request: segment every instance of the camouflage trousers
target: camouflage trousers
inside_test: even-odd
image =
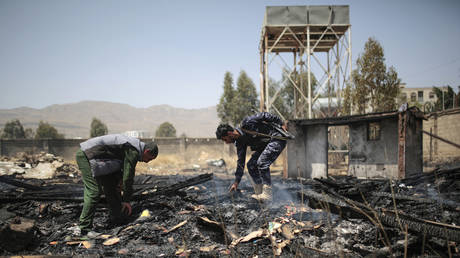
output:
[[[286,146],[286,140],[272,139],[263,149],[257,150],[253,153],[250,159],[247,164],[248,171],[253,180],[255,184],[264,184],[271,185],[270,166],[278,157]]]

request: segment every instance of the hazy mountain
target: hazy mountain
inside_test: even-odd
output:
[[[164,122],[170,122],[176,129],[178,137],[184,132],[188,137],[213,137],[215,129],[219,122],[217,115],[216,106],[198,109],[189,109],[177,108],[167,105],[159,105],[146,108],[136,108],[126,104],[97,101],[82,101],[84,102],[49,106],[42,109],[36,109],[25,107],[10,109],[0,109],[0,126],[3,130],[5,123],[14,119],[19,119],[25,128],[31,128],[36,129],[40,120],[46,121],[52,125],[61,133],[65,134],[65,138],[71,138],[80,137],[85,138],[89,137],[90,125],[93,117],[97,118],[107,125],[110,133],[118,133],[135,130],[148,132],[153,136],[159,125]]]

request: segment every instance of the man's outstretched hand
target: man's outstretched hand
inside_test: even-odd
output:
[[[130,204],[126,202],[122,202],[121,205],[122,203],[122,207],[121,209],[122,213],[128,216],[130,216],[132,212],[132,208]]]
[[[236,191],[238,187],[238,183],[236,182],[234,182],[229,188],[229,192],[231,192]]]
[[[287,120],[282,126],[282,128],[284,131],[288,131],[288,127]]]

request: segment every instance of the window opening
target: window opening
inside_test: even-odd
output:
[[[418,91],[418,101],[422,103],[423,103],[423,91]]]
[[[375,141],[380,139],[380,123],[378,122],[369,122],[368,125],[368,140],[371,141]]]

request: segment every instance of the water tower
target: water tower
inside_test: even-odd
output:
[[[340,104],[341,100],[342,90],[351,79],[352,70],[351,47],[351,27],[349,19],[349,6],[268,6],[266,9],[260,43],[260,95],[261,99],[260,104],[261,111],[268,111],[283,116],[276,108],[274,104],[280,93],[281,87],[277,89],[269,89],[270,71],[274,72],[276,69],[285,76],[282,84],[288,81],[293,85],[294,107],[290,107],[293,111],[292,118],[298,119],[313,118],[312,108],[321,95],[328,98],[328,104],[329,108],[333,102]],[[312,73],[317,80],[316,92],[312,92],[312,79]],[[306,74],[307,80],[297,79],[295,74]],[[323,116],[331,116],[331,114],[323,114]]]

